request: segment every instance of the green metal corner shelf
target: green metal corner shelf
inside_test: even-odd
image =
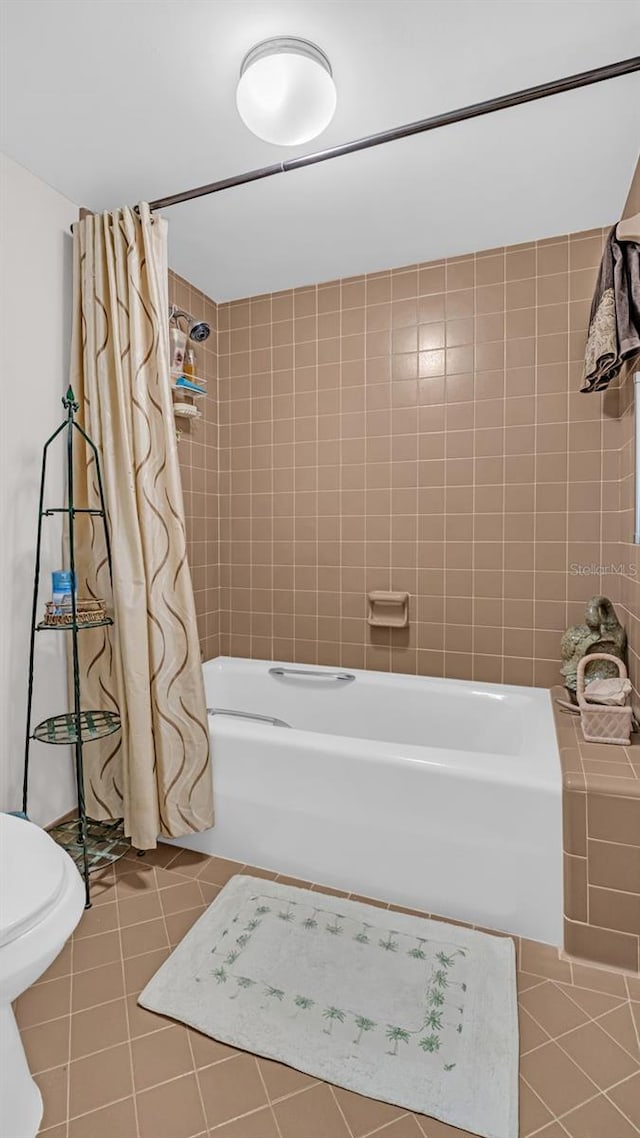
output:
[[[79,406],[70,387],[62,401],[67,417],[46,442],[43,448],[32,612],[23,787],[23,812],[28,815],[30,747],[33,740],[54,745],[72,745],[74,749],[77,798],[77,816],[66,820],[51,829],[51,836],[71,855],[84,879],[87,908],[91,905],[90,874],[118,860],[131,847],[123,832],[122,821],[96,821],[87,817],[85,804],[83,750],[85,744],[108,736],[120,730],[121,723],[118,711],[101,709],[82,709],[81,700],[78,634],[85,630],[112,625],[113,621],[108,616],[94,621],[78,621],[75,589],[71,594],[71,622],[58,625],[37,621],[38,598],[40,579],[43,519],[60,514],[68,518],[67,546],[69,567],[75,580],[75,517],[82,514],[102,519],[110,581],[112,577],[112,560],[99,458],[96,446],[74,418]],[[71,632],[73,675],[73,710],[50,717],[31,728],[33,700],[36,632],[40,631]],[[74,441],[78,435],[92,452],[101,508],[77,508],[74,504]],[[67,505],[44,509],[48,448],[62,432],[66,432]]]

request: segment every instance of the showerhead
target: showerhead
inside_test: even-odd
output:
[[[198,321],[194,319],[191,313],[179,309],[174,305],[170,305],[169,319],[177,324],[183,318],[187,323],[187,329],[189,338],[195,342],[202,342],[209,338],[210,332],[210,326],[204,321]]]
[[[205,321],[194,321],[190,326],[188,332],[190,339],[196,342],[203,342],[210,336],[210,327]]]

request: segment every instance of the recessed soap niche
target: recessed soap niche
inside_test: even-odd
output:
[[[403,628],[409,624],[409,592],[385,591],[372,591],[367,594],[368,608],[367,621],[370,626],[392,628]]]

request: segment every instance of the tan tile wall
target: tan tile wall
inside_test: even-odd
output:
[[[229,654],[539,685],[558,682],[558,638],[568,623],[581,622],[586,599],[620,583],[599,571],[617,552],[620,427],[617,392],[589,397],[579,394],[587,319],[604,233],[600,230],[219,305],[220,649]],[[411,626],[405,630],[370,630],[365,619],[365,593],[372,589],[407,590],[411,595]],[[572,574],[571,564],[588,567]]]
[[[581,623],[587,598],[602,592],[610,595],[629,633],[630,670],[637,692],[640,675],[640,549],[632,545],[634,476],[632,385],[628,376],[604,395],[582,396],[579,391],[588,316],[605,230],[218,305],[173,275],[172,299],[218,326],[202,360],[213,389],[206,403],[206,419],[186,430],[180,444],[191,561],[204,659],[222,653],[541,685],[557,684],[559,637],[568,623]],[[640,764],[635,750],[584,744],[572,719],[560,725],[565,811],[565,948],[576,956],[636,970],[640,962]],[[411,592],[411,624],[408,630],[371,630],[365,622],[365,592],[382,587]]]
[[[640,740],[636,734],[630,747],[585,744],[575,720],[558,717],[559,737],[564,780],[565,946],[570,953],[602,963],[640,969]],[[633,544],[635,480],[635,425],[632,373],[639,367],[636,360],[616,382],[616,390],[604,397],[605,406],[612,408],[612,416],[605,421],[606,460],[609,471],[617,470],[618,481],[603,482],[603,560],[616,568],[603,579],[605,588],[616,604],[619,616],[627,628],[629,665],[637,716],[640,712],[640,547]],[[640,212],[640,162],[623,213],[624,218]]]
[[[630,363],[621,379],[619,396],[620,402],[620,418],[617,442],[619,450],[620,478],[618,528],[616,535],[619,545],[618,561],[622,567],[624,575],[621,585],[621,599],[629,640],[629,668],[637,699],[636,714],[640,714],[640,602],[640,546],[633,544],[635,488],[635,424],[633,390],[633,371],[640,371],[640,360]],[[626,218],[640,212],[640,165],[639,161],[623,214]]]
[[[629,674],[634,686],[635,707],[636,715],[640,714],[640,623],[640,546],[633,544],[635,488],[635,424],[632,368],[629,367],[622,378],[619,392],[620,408],[620,419],[618,424],[620,481],[619,486],[619,508],[616,533],[618,554],[616,559],[622,574],[618,584],[618,594],[620,602],[619,618],[627,629]]]
[[[179,450],[185,510],[189,561],[191,568],[203,660],[219,655],[218,520],[218,434],[216,389],[217,375],[217,307],[214,302],[175,273],[169,272],[169,300],[211,325],[211,336],[202,344],[195,344],[199,375],[208,381],[208,397],[197,401],[204,417],[196,422],[176,418],[176,425],[180,432]]]

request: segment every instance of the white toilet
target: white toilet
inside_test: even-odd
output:
[[[34,1138],[40,1126],[43,1108],[40,1092],[30,1073],[11,1003],[41,976],[60,952],[82,916],[85,898],[83,882],[71,858],[46,832],[30,822],[0,813],[0,1137],[5,1138]]]

